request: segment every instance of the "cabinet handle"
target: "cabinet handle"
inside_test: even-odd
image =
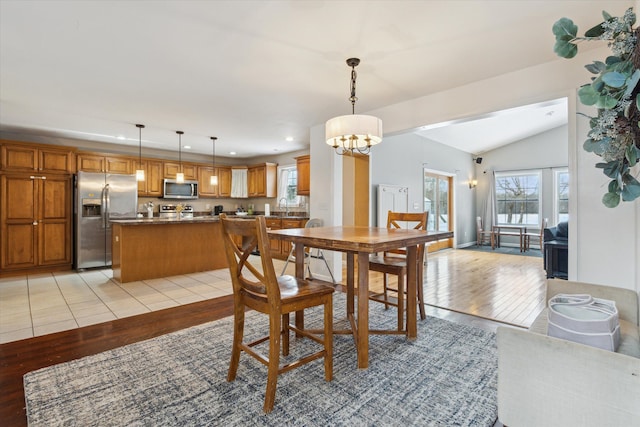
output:
[[[30,179],[36,179],[36,177],[34,176],[30,176]]]
[[[39,222],[35,221],[33,223],[34,227],[36,225],[38,225],[38,223]]]
[[[45,180],[48,178],[46,176],[42,176],[41,178],[40,176],[40,179]]]

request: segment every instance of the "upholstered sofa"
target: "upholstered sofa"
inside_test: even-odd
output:
[[[547,282],[547,300],[558,293],[589,294],[596,297],[615,301],[619,312],[621,335],[621,341],[617,353],[547,336],[547,309],[543,310],[528,330],[511,327],[499,327],[497,331],[498,359],[498,418],[504,425],[513,427],[528,426],[640,426],[640,338],[638,293],[632,290],[549,278]]]

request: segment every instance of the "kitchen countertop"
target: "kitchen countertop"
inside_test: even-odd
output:
[[[196,216],[192,218],[173,219],[155,217],[151,218],[118,219],[110,220],[110,222],[125,225],[138,225],[165,224],[188,223],[196,223],[219,222],[219,216],[206,215],[208,216]],[[309,219],[309,216],[299,216],[272,215],[265,217],[270,219],[272,218],[289,219],[296,220]],[[258,215],[248,215],[244,216],[228,215],[228,217],[247,218],[254,218]]]

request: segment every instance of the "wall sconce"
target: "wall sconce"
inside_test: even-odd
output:
[[[469,180],[468,184],[470,189],[472,189],[476,188],[477,184],[477,180],[473,179],[474,180]]]

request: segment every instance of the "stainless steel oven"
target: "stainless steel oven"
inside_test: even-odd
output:
[[[166,219],[178,219],[179,215],[178,204],[160,204],[159,207],[159,218]],[[183,209],[180,213],[180,217],[184,219],[192,219],[194,211],[192,205],[182,205]]]

